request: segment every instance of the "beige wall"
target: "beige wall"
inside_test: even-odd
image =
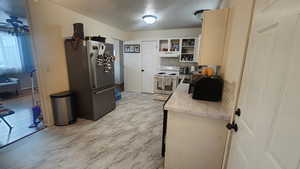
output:
[[[45,118],[46,125],[53,125],[53,119],[50,99],[49,96],[52,93],[70,89],[69,88],[67,70],[63,41],[65,37],[70,37],[73,33],[73,23],[79,22],[84,24],[85,34],[86,36],[99,35],[106,37],[108,42],[112,43],[113,39],[128,40],[133,40],[137,39],[141,40],[154,39],[173,37],[197,37],[200,32],[200,28],[163,30],[131,32],[126,32],[80,14],[71,10],[67,9],[47,0],[28,0],[29,11],[28,11],[31,22],[35,58],[38,69],[38,80],[41,87],[40,91],[42,99],[42,106]]]
[[[33,1],[35,0],[28,0],[29,12],[29,16],[31,23],[34,48],[34,52],[38,69],[38,80],[41,87],[40,90],[42,101],[42,106],[46,124],[51,126],[53,123],[53,119],[50,99],[49,96],[52,93],[70,89],[69,87],[66,61],[63,42],[65,37],[72,36],[73,30],[73,23],[80,22],[84,24],[85,28],[85,35],[100,35],[106,37],[108,42],[112,42],[112,38],[124,40],[127,39],[128,33],[102,23],[57,5],[47,0]]]
[[[226,107],[228,111],[233,112],[234,106],[237,98],[237,94],[241,76],[244,59],[248,38],[250,22],[252,14],[253,4],[253,0],[244,1],[238,0],[225,0],[223,3],[224,7],[230,8],[230,16],[229,16],[226,39],[223,62],[224,68],[223,70],[225,83],[223,104]]]
[[[152,31],[142,31],[130,32],[129,35],[129,40],[157,40],[162,38],[181,37],[198,37],[200,33],[200,27],[198,28],[194,28],[176,29],[156,30]]]
[[[108,42],[112,42],[112,38],[124,40],[127,39],[128,33],[119,29],[110,26],[93,19],[80,14],[71,10],[65,8],[47,0],[40,0],[36,3],[35,0],[29,0],[31,15],[35,16],[33,22],[36,26],[36,24],[40,25],[44,24],[53,25],[57,25],[61,26],[62,30],[62,36],[66,37],[67,36],[72,36],[73,30],[73,23],[79,22],[84,24],[85,28],[85,35],[100,35],[108,38]],[[34,21],[38,19],[38,22]]]
[[[233,1],[235,0],[222,0],[222,2],[220,4],[220,8],[228,8],[232,7]]]

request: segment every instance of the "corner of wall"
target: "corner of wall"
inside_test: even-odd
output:
[[[222,0],[220,3],[218,8],[220,9],[225,8],[229,8],[230,6],[230,4],[232,0]]]

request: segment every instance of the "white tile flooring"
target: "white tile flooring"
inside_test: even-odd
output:
[[[123,99],[117,105],[115,110],[96,122],[84,120],[79,120],[76,124],[64,127],[51,127],[43,130],[23,140],[8,146],[0,150],[0,168],[3,169],[157,169],[162,167],[163,163],[163,158],[161,158],[161,146],[162,124],[163,117],[162,108],[163,102],[154,101],[152,95],[129,93],[123,93]]]
[[[17,140],[23,137],[33,133],[40,130],[43,127],[41,126],[37,128],[29,128],[29,127],[32,123],[32,112],[31,108],[32,106],[32,102],[31,95],[26,95],[28,96],[23,96],[3,101],[5,108],[9,108],[15,112],[15,114],[8,116],[4,117],[13,127],[14,128],[10,131],[6,124],[1,120],[0,125],[0,147],[4,146]]]

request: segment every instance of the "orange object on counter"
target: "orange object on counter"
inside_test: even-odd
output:
[[[209,76],[213,76],[214,74],[214,69],[212,68],[205,68],[202,72],[203,75]]]
[[[208,71],[206,67],[203,72],[203,75],[208,76]]]
[[[213,76],[214,74],[214,69],[212,68],[207,68],[207,76]]]

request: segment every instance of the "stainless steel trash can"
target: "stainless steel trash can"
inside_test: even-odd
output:
[[[57,93],[50,95],[52,104],[54,119],[54,121],[55,125],[60,126],[68,125],[73,123],[76,122],[76,117],[74,109],[74,95],[73,93],[69,91],[67,91],[63,92]]]

